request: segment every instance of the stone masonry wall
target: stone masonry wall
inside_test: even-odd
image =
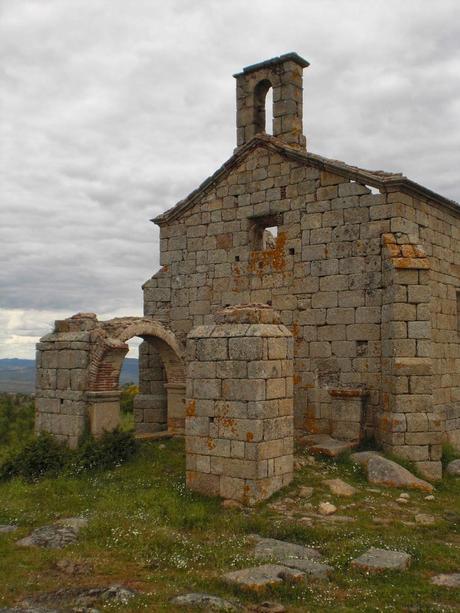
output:
[[[387,341],[381,307],[388,298],[387,284],[394,281],[383,278],[382,236],[389,233],[406,235],[409,243],[422,245],[431,265],[421,285],[430,284],[431,338],[424,338],[423,308],[409,307],[415,321],[393,348],[402,357],[425,357],[432,360],[433,404],[450,441],[459,444],[459,342],[457,328],[457,294],[460,284],[458,241],[460,230],[459,215],[433,203],[418,201],[400,192],[374,193],[365,185],[315,167],[314,160],[296,161],[285,157],[268,145],[258,145],[220,181],[203,193],[189,210],[161,226],[161,270],[144,285],[145,314],[161,313],[181,339],[195,326],[210,323],[216,309],[241,302],[271,303],[294,336],[294,391],[296,432],[333,432],[336,427],[337,397],[356,397],[361,410],[360,429],[377,436],[381,413],[388,410],[384,404],[382,374],[382,330]],[[276,220],[278,231],[275,248],[263,251],[253,243],[253,228],[259,218]]]
[[[86,391],[88,386],[90,345],[90,330],[92,326],[92,319],[85,321],[79,320],[72,330],[72,322],[56,322],[55,330],[41,339],[37,345],[36,362],[36,384],[35,401],[36,413],[35,428],[37,432],[46,431],[51,433],[60,441],[75,447],[87,424],[87,412]]]
[[[291,481],[293,474],[293,404],[292,400],[293,354],[293,338],[287,328],[279,323],[279,319],[270,307],[260,305],[244,305],[225,309],[217,314],[215,324],[197,326],[188,334],[187,349],[188,370],[187,377],[186,439],[187,485],[196,491],[252,504],[264,499]]]
[[[281,314],[281,320],[291,331],[295,340],[295,365],[294,386],[296,428],[300,432],[307,430],[327,432],[331,431],[332,399],[329,389],[345,389],[358,394],[365,389],[368,429],[373,428],[375,414],[381,403],[381,345],[380,334],[382,290],[381,255],[381,234],[390,229],[389,211],[384,195],[374,194],[365,186],[305,164],[286,159],[276,151],[261,146],[255,148],[244,160],[179,218],[161,226],[161,270],[144,285],[145,314],[165,317],[178,337],[183,339],[194,326],[211,323],[215,310],[227,305],[256,302],[271,303]],[[278,232],[275,249],[259,251],[253,243],[253,226],[262,216],[277,216]]]
[[[433,406],[444,433],[443,439],[450,442],[460,449],[460,333],[459,319],[460,310],[458,297],[460,290],[460,212],[441,206],[433,201],[428,201],[400,194],[397,198],[393,195],[389,195],[393,204],[393,229],[412,235],[413,239],[422,245],[430,264],[430,272],[429,277],[431,338],[421,338],[417,340],[417,354],[432,359],[432,388]]]

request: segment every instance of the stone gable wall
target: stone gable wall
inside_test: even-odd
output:
[[[180,218],[161,227],[161,270],[144,285],[145,315],[163,316],[179,337],[184,337],[193,326],[212,322],[212,313],[223,306],[241,303],[271,303],[295,338],[295,373],[294,380],[296,427],[300,432],[309,429],[326,432],[330,430],[332,396],[329,389],[367,389],[365,401],[368,423],[372,426],[374,413],[380,402],[380,322],[382,283],[381,260],[381,234],[389,230],[388,207],[382,194],[374,194],[365,186],[284,158],[278,153],[259,147]],[[275,248],[267,251],[256,251],[251,243],[253,217],[278,216],[278,235]]]
[[[176,219],[161,226],[161,269],[144,286],[145,314],[163,317],[181,339],[195,326],[211,323],[214,312],[223,306],[244,303],[269,303],[281,313],[281,320],[294,336],[294,404],[296,433],[330,433],[344,439],[381,434],[382,414],[386,412],[383,355],[432,359],[432,400],[429,412],[436,408],[437,418],[430,418],[430,427],[439,433],[428,438],[423,460],[417,456],[418,425],[406,435],[389,437],[399,449],[415,445],[408,457],[420,462],[437,461],[443,431],[453,443],[460,444],[459,342],[457,328],[457,291],[460,285],[460,264],[458,244],[460,216],[437,204],[416,200],[400,192],[376,193],[367,186],[287,158],[261,145]],[[279,224],[275,247],[264,251],[254,245],[254,218],[268,216]],[[382,257],[383,236],[392,234],[396,243],[406,243],[397,260],[398,280],[385,273],[388,257]],[[419,246],[427,256],[427,269],[422,272],[411,270],[411,250]],[[388,316],[388,302],[398,305],[392,311]],[[394,294],[399,290],[404,299]]]

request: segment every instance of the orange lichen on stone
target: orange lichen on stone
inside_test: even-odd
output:
[[[302,380],[300,375],[296,374],[294,374],[293,377],[293,383],[294,385],[298,385],[300,384]]]
[[[426,258],[422,258],[408,257],[406,258],[393,258],[392,260],[393,266],[397,269],[430,269],[429,260]]]
[[[248,272],[256,272],[261,277],[263,276],[265,267],[269,267],[274,270],[281,271],[285,268],[285,255],[284,250],[287,238],[285,232],[280,232],[276,238],[275,248],[262,251],[251,251],[248,267]]]
[[[216,448],[216,444],[214,440],[210,437],[208,437],[207,441],[207,445],[208,449],[212,450]]]
[[[227,251],[233,247],[233,238],[232,233],[224,233],[216,236],[216,246],[218,249],[222,249],[227,250]]]
[[[391,244],[396,243],[396,239],[393,233],[386,233],[382,235],[382,238],[383,244],[387,245]]]
[[[186,409],[186,415],[189,417],[195,416],[196,412],[196,401],[194,400],[192,400],[187,404]]]
[[[254,438],[254,434],[251,432],[247,432],[246,435],[246,441],[248,442],[252,442]]]
[[[291,327],[291,332],[296,341],[302,340],[300,335],[301,329],[298,323],[296,322],[294,322]]]
[[[402,255],[404,258],[408,258],[417,257],[416,255],[414,246],[410,244],[405,244],[407,245],[401,245],[401,249]]]
[[[391,257],[399,257],[401,254],[401,250],[400,246],[394,243],[390,243],[386,245],[386,247]]]
[[[236,423],[234,419],[226,417],[219,417],[218,420],[220,424],[221,424],[223,428],[229,428],[234,435],[236,435],[237,431],[235,423]]]

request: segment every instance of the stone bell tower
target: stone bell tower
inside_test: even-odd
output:
[[[308,67],[309,63],[297,54],[292,52],[260,63],[248,66],[240,73],[234,75],[237,81],[237,146],[239,147],[250,141],[256,134],[265,133],[265,102],[268,90],[273,88],[273,135],[289,145],[302,149],[306,149],[306,140],[303,134],[302,122],[303,102],[303,68]]]

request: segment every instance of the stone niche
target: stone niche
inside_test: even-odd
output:
[[[254,504],[269,497],[292,480],[293,474],[293,339],[289,330],[280,323],[279,315],[268,306],[259,304],[228,307],[216,313],[214,324],[197,326],[189,333],[187,343],[187,361],[186,442],[187,486],[193,490],[209,495],[216,495],[248,504]]]

